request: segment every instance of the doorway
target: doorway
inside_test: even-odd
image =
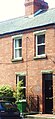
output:
[[[52,114],[53,108],[53,86],[52,73],[50,74],[42,74],[42,80],[43,78],[42,83],[42,87],[43,101],[43,113],[50,114]]]

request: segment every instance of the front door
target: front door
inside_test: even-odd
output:
[[[53,85],[52,74],[44,74],[42,75],[43,81],[43,86],[42,91],[43,89],[42,93],[43,91],[43,104],[44,102],[43,107],[43,112],[46,113],[51,114],[53,110]]]

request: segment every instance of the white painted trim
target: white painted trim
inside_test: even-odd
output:
[[[43,55],[35,55],[37,56],[33,58],[42,58],[46,57],[46,54],[41,54]]]
[[[53,70],[41,70],[41,73],[53,73]]]
[[[36,36],[36,57],[38,52],[37,43],[37,34]]]
[[[12,39],[15,38],[13,39],[18,38],[22,37],[22,34],[18,35],[16,35],[12,36]]]
[[[16,75],[22,76],[26,76],[26,72],[15,72]]]
[[[21,57],[17,57],[16,59],[14,55],[14,59],[11,60],[16,61],[18,61],[24,59]]]
[[[40,35],[44,35],[46,30],[43,30],[35,32],[34,36],[35,34],[36,36],[36,56],[40,56],[38,54],[38,47],[42,45],[45,45],[45,43],[37,44],[37,36]],[[43,55],[43,54],[42,53],[42,55]]]
[[[38,35],[45,34],[46,30],[41,30],[33,32],[34,36],[36,33]]]
[[[15,39],[14,41],[14,60],[15,58]]]
[[[20,37],[17,36],[18,37],[14,37],[14,52],[14,59],[20,59],[22,57],[19,57],[15,58],[15,50],[17,49],[18,50],[23,48],[21,47],[15,48],[15,42],[17,39],[15,39],[16,38],[18,38],[19,41],[20,38],[22,39],[21,35]]]

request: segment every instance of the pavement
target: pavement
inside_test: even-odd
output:
[[[47,118],[49,119],[52,118],[50,119],[54,118],[55,119],[55,115],[53,114],[34,114],[32,115],[27,115],[27,117],[31,117],[40,118],[45,118],[46,119]]]

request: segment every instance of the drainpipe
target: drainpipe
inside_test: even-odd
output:
[[[26,91],[27,95],[27,101],[29,101],[29,97],[28,90],[28,42],[29,38],[27,36],[26,39],[26,76],[27,88],[27,93]]]

